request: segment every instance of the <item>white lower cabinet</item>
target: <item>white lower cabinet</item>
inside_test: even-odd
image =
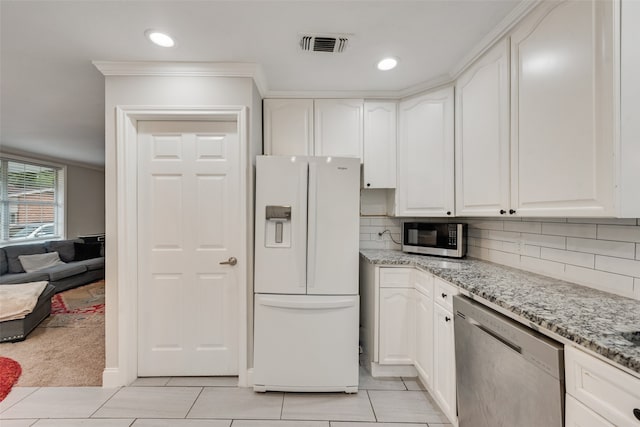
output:
[[[433,307],[434,315],[434,329],[433,334],[434,348],[433,391],[434,397],[439,404],[441,408],[452,422],[457,419],[456,390],[455,358],[454,339],[453,313],[441,305],[436,303]]]
[[[433,360],[434,356],[433,337],[434,316],[433,303],[433,298],[428,296],[416,289],[415,293],[416,299],[415,303],[416,335],[415,343],[416,344],[414,365],[423,384],[429,388],[433,388]]]
[[[565,427],[616,427],[588,408],[570,395],[566,394],[565,409],[566,414],[565,421]]]
[[[412,365],[414,361],[415,343],[415,304],[414,289],[408,288],[380,288],[380,295],[379,364]]]
[[[575,399],[587,407],[595,415],[584,414],[582,408],[576,405],[566,407],[566,426],[590,427],[609,426],[640,426],[640,379],[631,375],[572,346],[565,346],[565,380],[567,399]]]

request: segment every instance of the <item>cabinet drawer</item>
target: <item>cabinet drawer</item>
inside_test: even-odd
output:
[[[380,273],[379,279],[380,287],[392,287],[411,288],[413,287],[412,280],[413,271],[416,269],[412,268],[380,268],[379,275]]]
[[[631,375],[581,351],[569,346],[565,346],[565,370],[566,392],[613,424],[619,426],[640,426],[640,420],[634,416],[634,409],[640,410],[640,379],[636,378]]]
[[[434,279],[434,275],[416,269],[414,272],[414,288],[419,292],[430,299],[433,299]]]
[[[569,394],[566,394],[565,409],[565,427],[615,427],[614,425],[605,420],[601,417],[579,402]]]
[[[458,288],[451,284],[437,277],[434,277],[434,288],[435,302],[442,306],[444,308],[451,312],[453,311],[452,300],[453,296],[459,294]]]

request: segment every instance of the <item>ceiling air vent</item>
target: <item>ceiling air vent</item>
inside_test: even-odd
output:
[[[346,49],[348,42],[348,37],[344,35],[339,36],[325,35],[302,35],[300,39],[300,46],[303,51],[310,52],[322,52],[337,53],[342,52]]]

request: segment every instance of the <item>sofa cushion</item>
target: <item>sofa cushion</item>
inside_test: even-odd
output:
[[[102,269],[105,267],[105,259],[104,257],[100,257],[98,258],[94,258],[86,260],[78,261],[69,264],[71,265],[78,264],[86,266],[89,271],[97,270]]]
[[[75,252],[74,243],[77,241],[71,240],[62,240],[58,241],[50,241],[45,244],[47,252],[58,252],[59,256],[62,261],[67,263],[75,260]]]
[[[93,258],[97,258],[101,256],[101,251],[102,245],[99,243],[78,243],[74,243],[75,253],[75,261],[80,261],[89,259]]]
[[[29,282],[40,281],[45,280],[49,280],[49,274],[41,271],[36,271],[38,272],[28,273],[5,274],[0,277],[0,284],[13,284]]]
[[[71,264],[67,264],[59,265],[45,269],[40,271],[41,272],[47,273],[49,278],[52,282],[76,275],[81,274],[87,271],[87,267],[76,263]]]
[[[0,248],[0,275],[4,275],[4,274],[8,273],[8,265],[6,255],[4,248]]]
[[[4,248],[7,257],[8,265],[8,273],[12,274],[25,272],[19,259],[18,258],[19,255],[26,255],[41,254],[46,253],[45,245],[41,243],[39,244],[18,245],[12,246],[8,246]]]
[[[19,255],[18,257],[22,265],[24,270],[28,273],[46,269],[53,266],[65,264],[60,260],[58,252],[52,252],[48,253],[29,255]]]

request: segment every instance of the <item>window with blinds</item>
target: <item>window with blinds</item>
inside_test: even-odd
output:
[[[21,161],[8,158],[0,158],[0,217],[1,221],[0,236],[0,243],[12,243],[27,242],[33,240],[47,240],[58,237],[62,237],[63,232],[62,227],[64,215],[63,190],[63,181],[64,177],[63,168],[54,166]]]

